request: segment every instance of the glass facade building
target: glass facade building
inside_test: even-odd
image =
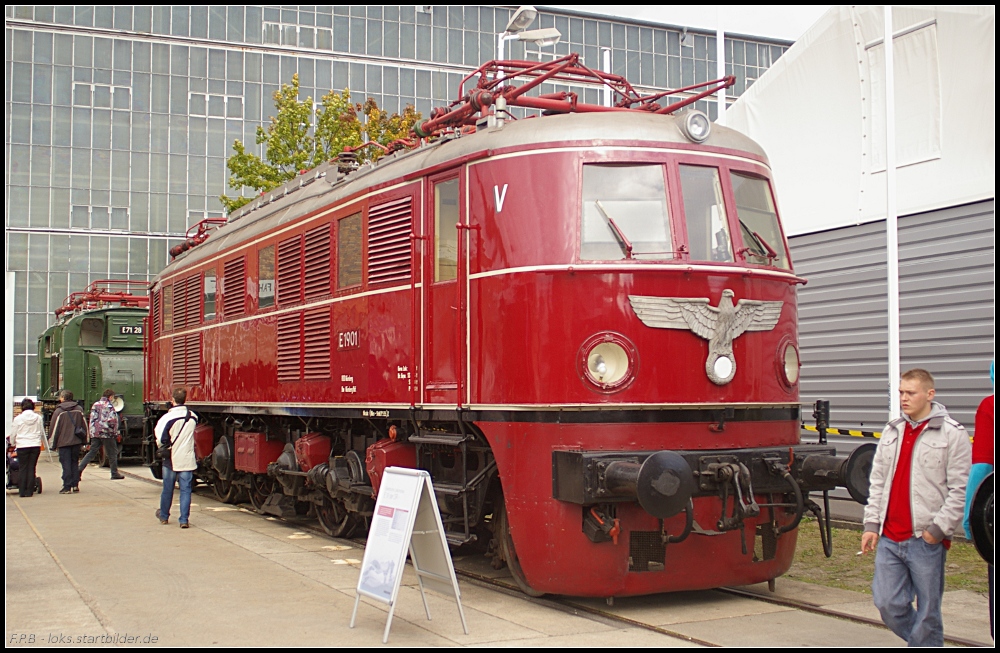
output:
[[[166,265],[169,249],[199,220],[223,215],[219,194],[238,195],[242,190],[229,188],[226,159],[236,138],[260,155],[254,133],[273,113],[272,93],[298,73],[302,98],[349,89],[355,102],[371,97],[391,113],[412,103],[423,115],[455,98],[461,78],[496,55],[498,33],[504,30],[516,7],[484,6],[6,6],[5,23],[6,270],[13,279],[13,309],[5,318],[13,339],[13,395],[36,394],[36,340],[66,296],[93,281],[108,278],[148,279]],[[716,78],[715,33],[580,13],[541,11],[530,29],[557,27],[563,40],[540,55],[518,40],[506,43],[506,58],[521,59],[578,52],[589,67],[602,69],[605,49],[610,51],[611,69],[644,91],[666,90]],[[726,69],[738,79],[728,95],[734,99],[791,45],[787,42],[726,35]],[[599,88],[584,90],[584,101],[600,103]],[[716,104],[702,101],[698,107],[716,117]]]

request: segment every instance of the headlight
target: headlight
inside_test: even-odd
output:
[[[684,135],[690,140],[697,143],[702,143],[709,137],[711,130],[711,122],[706,114],[697,110],[691,110],[685,113],[683,128]]]
[[[795,345],[788,341],[784,346],[783,352],[781,352],[781,368],[785,379],[783,379],[788,386],[794,386],[797,382],[799,378],[800,359]]]
[[[634,379],[635,363],[635,347],[626,339],[617,333],[605,332],[592,337],[585,342],[580,351],[580,370],[584,379],[602,391],[608,392],[620,390],[629,384]]]

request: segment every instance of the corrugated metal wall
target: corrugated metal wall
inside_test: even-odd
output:
[[[992,392],[988,374],[995,342],[995,201],[991,200],[899,218],[901,371],[922,366],[936,377],[937,399],[972,433],[976,409],[981,399]],[[888,418],[886,239],[884,221],[793,237],[789,241],[796,272],[810,281],[799,289],[799,330],[802,359],[801,401],[807,405],[822,397],[831,401],[831,426],[879,431]],[[809,423],[812,409],[802,411]]]

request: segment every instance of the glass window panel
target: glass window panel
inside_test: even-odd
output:
[[[9,47],[14,61],[27,62],[31,62],[32,58],[32,33],[28,31],[18,30],[13,30],[11,37],[12,41]]]
[[[53,34],[44,32],[34,32],[34,50],[33,61],[37,64],[51,64],[53,61]]]
[[[411,59],[415,58],[415,26],[410,24],[401,24],[399,30],[399,56],[402,58]]]
[[[239,118],[243,117],[243,109],[242,98],[238,97],[228,97],[226,105],[226,116],[230,118]]]
[[[148,241],[143,238],[128,238],[128,244],[129,258],[128,263],[129,271],[129,275],[133,277],[144,277],[148,272]]]
[[[111,175],[112,187],[117,190],[127,190],[129,187],[129,153],[126,151],[113,151],[111,155],[112,164],[111,169]]]
[[[128,209],[124,207],[111,207],[111,229],[118,230],[128,230]],[[122,272],[128,271],[123,268]]]
[[[28,186],[30,182],[29,177],[31,154],[31,147],[25,144],[10,145],[10,159],[9,164],[10,176],[9,183],[15,185]]]
[[[36,186],[50,186],[51,159],[52,157],[51,148],[41,145],[37,145],[30,148],[31,185]],[[29,148],[23,148],[25,151]]]
[[[585,165],[583,173],[583,200],[581,258],[585,260],[617,260],[631,257],[649,259],[673,259],[673,247],[664,181],[663,167],[659,165]]]
[[[91,109],[74,108],[72,111],[73,121],[72,128],[73,132],[72,145],[75,147],[90,147],[91,141]]]
[[[167,113],[169,110],[169,85],[170,81],[167,75],[154,74],[151,78],[151,110],[158,113]]]
[[[109,190],[111,187],[111,152],[107,150],[92,150],[93,154],[93,166],[90,172],[90,179],[91,187],[100,190]]]
[[[271,245],[258,251],[258,305],[261,309],[274,306],[275,294],[274,274],[275,270],[274,245]]]
[[[132,125],[131,148],[137,151],[148,151],[150,144],[150,133],[151,115],[144,113],[132,112],[130,115]]]
[[[711,167],[680,165],[680,171],[690,256],[692,260],[727,262],[734,262],[731,240],[718,169]]]
[[[71,69],[63,66],[55,66],[53,70],[53,104],[58,105],[67,106],[72,104],[72,90],[73,86]]]
[[[338,255],[338,288],[345,288],[360,285],[362,281],[362,216],[360,212],[356,214],[342,219],[337,223]]]
[[[216,317],[216,305],[217,281],[215,268],[204,271],[203,284],[203,292],[204,296],[203,307],[203,319],[207,321]]]
[[[226,10],[226,6],[211,6],[209,10],[209,38],[216,41],[224,41],[227,35]]]
[[[74,188],[90,189],[90,172],[91,162],[89,149],[74,149],[72,152],[72,184]]]
[[[30,103],[32,92],[32,65],[25,63],[20,63],[14,62],[11,67],[11,77],[10,81],[11,87],[11,99],[16,102]]]
[[[36,227],[49,227],[50,220],[49,216],[50,206],[50,190],[47,188],[32,188],[30,193],[31,199],[29,218],[29,226]]]
[[[127,276],[129,259],[128,254],[128,239],[123,237],[110,238],[109,263],[109,275],[113,277]]]
[[[245,9],[245,20],[243,40],[253,43],[261,43],[262,19],[262,12],[260,7],[256,6],[247,6]]]
[[[27,208],[29,205],[29,191],[27,187],[21,186],[9,186],[7,190],[9,206],[13,208],[9,209],[8,218],[10,226],[16,226],[20,227],[29,225],[29,218]]]
[[[74,85],[73,104],[76,106],[85,107],[89,107],[93,105],[93,86],[90,84],[76,82]]]
[[[160,114],[153,114],[151,117],[151,130],[150,147],[151,151],[156,152],[163,153],[168,151],[169,139],[169,120],[168,116]]]
[[[187,159],[185,155],[181,154],[171,154],[169,158],[169,177],[168,188],[170,193],[187,193],[186,185],[187,175]]]
[[[168,169],[168,157],[164,154],[150,154],[150,190],[161,192],[166,192]]]
[[[28,267],[29,235],[24,233],[12,232],[8,234],[8,270],[13,271],[26,271]]]
[[[29,241],[28,262],[28,271],[46,271],[48,267],[48,260],[49,236],[45,234],[31,234]]]
[[[748,263],[764,265],[773,265],[786,269],[790,269],[783,237],[781,233],[769,185],[766,180],[748,175],[732,172],[731,177],[736,207],[744,247],[743,256]]]
[[[57,187],[69,187],[71,184],[71,149],[67,147],[55,147],[53,151],[52,184]]]
[[[186,230],[188,226],[187,219],[186,196],[171,194],[168,199],[168,229],[170,233],[177,234],[183,234]]]
[[[460,218],[458,199],[459,183],[457,179],[454,179],[435,184],[435,231],[434,254],[434,282],[456,279],[457,274],[457,248],[458,242],[456,225]]]
[[[93,106],[101,108],[111,108],[111,87],[103,85],[95,85],[93,88]]]
[[[131,97],[130,88],[123,86],[118,86],[113,88],[113,107],[116,109],[131,109]]]
[[[49,270],[53,272],[69,272],[69,267],[70,250],[69,243],[69,237],[62,235],[53,235],[50,237],[49,252]]]

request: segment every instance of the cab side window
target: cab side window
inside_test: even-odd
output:
[[[583,166],[581,260],[618,260],[631,258],[648,259],[672,259],[674,255],[664,178],[663,165],[603,165],[592,164]]]
[[[274,245],[270,245],[258,251],[258,304],[259,308],[264,308],[273,306],[275,302],[275,249]]]

